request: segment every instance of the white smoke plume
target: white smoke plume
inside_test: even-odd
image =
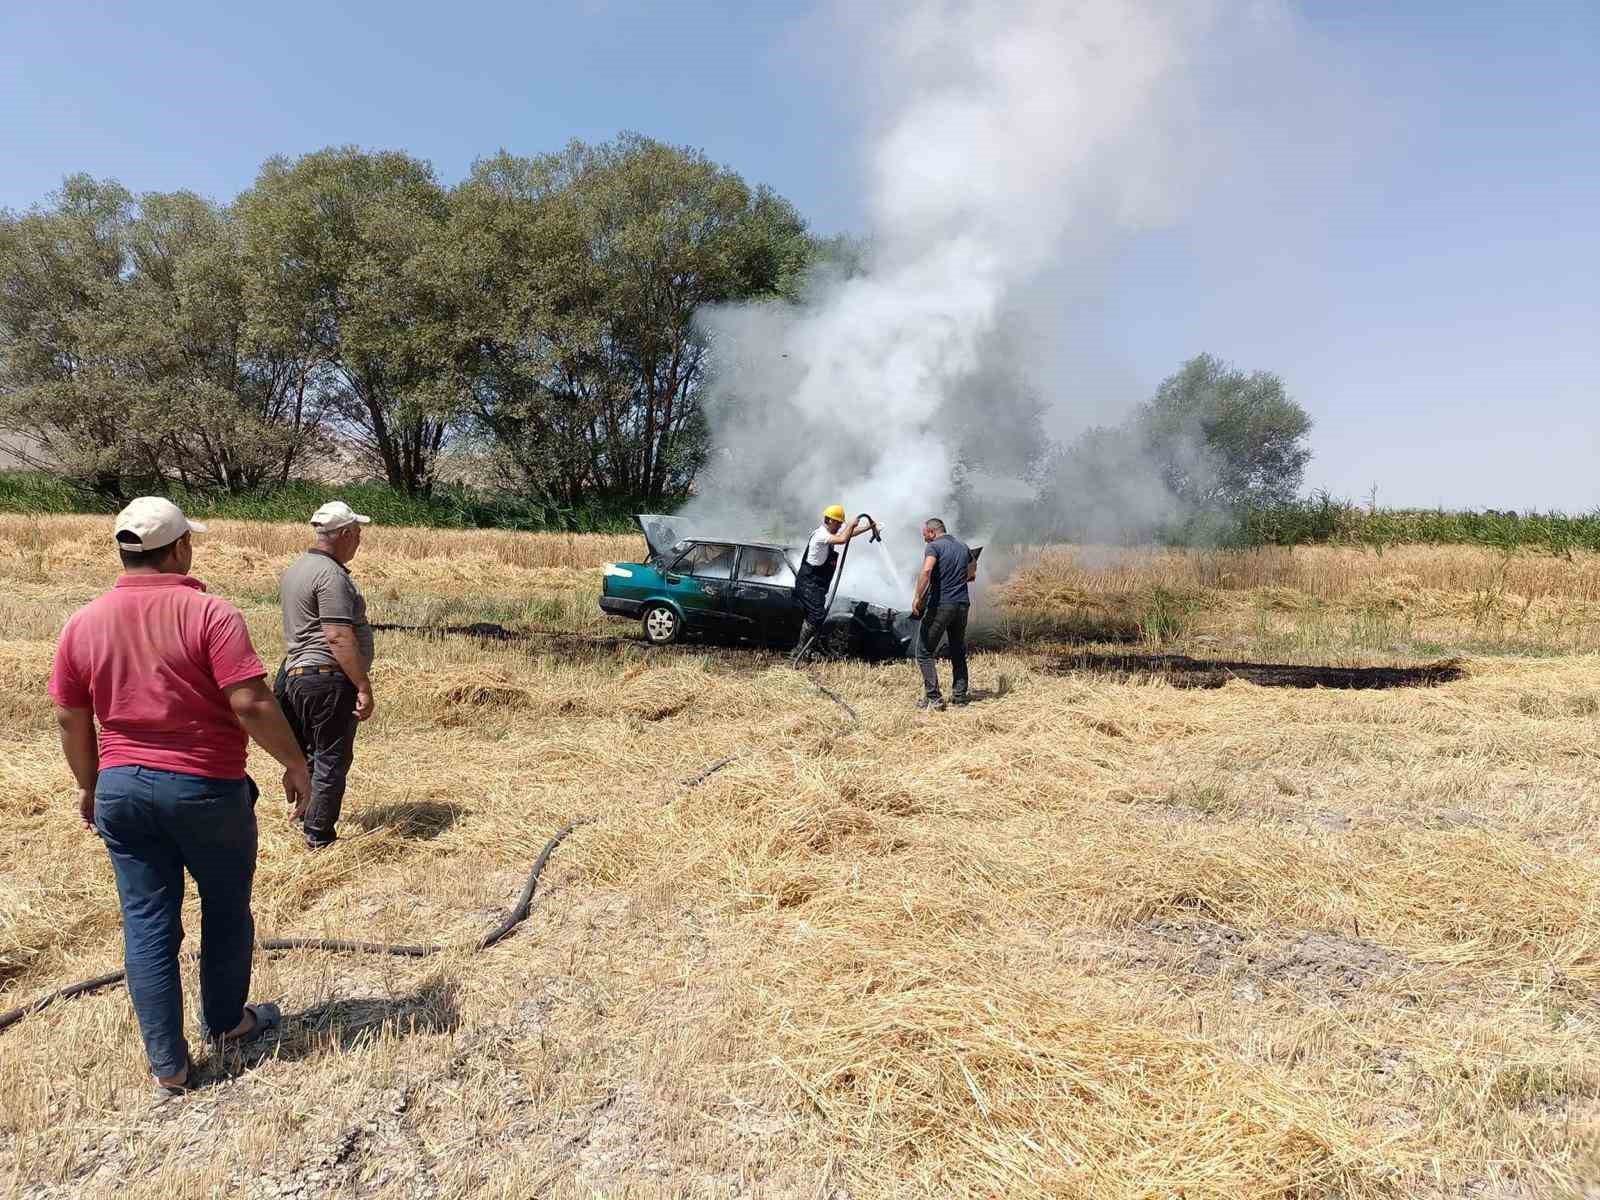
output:
[[[1212,5],[1199,0],[903,0],[875,0],[864,16],[837,10],[838,36],[859,47],[868,134],[869,255],[863,274],[817,277],[803,303],[732,306],[703,315],[718,363],[711,410],[714,454],[683,525],[801,538],[827,503],[872,513],[883,524],[894,559],[910,570],[921,553],[916,531],[926,516],[940,515],[969,543],[1005,531],[964,528],[951,485],[959,461],[1036,435],[1037,401],[1026,388],[1027,344],[1049,329],[1050,278],[1091,257],[1106,239],[1173,220],[1183,207],[1186,181],[1205,152],[1194,99],[1220,42],[1272,31],[1282,16],[1275,5]],[[852,594],[905,608],[910,580],[858,540],[843,588]],[[989,472],[1014,470],[1002,454]]]

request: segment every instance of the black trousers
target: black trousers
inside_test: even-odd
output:
[[[305,838],[310,845],[326,845],[336,839],[335,827],[341,811],[349,769],[352,762],[357,723],[355,715],[356,688],[342,673],[289,676],[280,671],[276,687],[279,703],[308,763],[312,791],[304,822]]]
[[[831,582],[831,573],[825,578],[818,574],[806,572],[797,581],[793,591],[794,601],[802,610],[806,622],[819,630],[826,621],[828,610],[828,593]]]
[[[940,685],[934,657],[947,636],[952,668],[952,695],[958,699],[966,696],[968,691],[968,669],[965,640],[969,611],[968,604],[939,605],[924,612],[915,644],[915,657],[923,678],[926,697],[940,698]]]

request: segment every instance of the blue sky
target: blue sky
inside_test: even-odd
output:
[[[1590,509],[1600,505],[1600,5],[1591,0],[1304,0],[1296,6],[1303,54],[1318,68],[1304,101],[1322,120],[1287,113],[1247,174],[1252,198],[1236,205],[1223,185],[1174,226],[1109,243],[1099,267],[1061,308],[1058,432],[1115,415],[1192,354],[1205,349],[1246,367],[1276,370],[1317,420],[1308,484],[1357,498],[1376,485],[1380,503]],[[225,200],[249,184],[263,157],[346,143],[405,149],[430,160],[447,183],[499,147],[530,154],[631,129],[693,146],[788,195],[820,231],[862,228],[861,124],[844,77],[854,47],[829,45],[826,23],[807,5],[684,0],[434,5],[279,1],[273,4],[12,2],[0,8],[0,206],[27,208],[74,170],[115,178],[137,191],[188,187]]]

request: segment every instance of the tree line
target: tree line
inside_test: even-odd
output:
[[[489,490],[560,511],[633,502],[662,507],[687,494],[710,451],[706,403],[714,349],[695,312],[709,303],[798,300],[808,270],[822,261],[841,276],[869,271],[870,246],[853,238],[816,239],[790,202],[696,152],[628,133],[600,146],[574,142],[557,154],[483,158],[456,187],[443,186],[427,163],[403,153],[337,148],[265,162],[250,188],[225,205],[186,191],[134,195],[115,182],[74,175],[43,206],[0,216],[0,427],[21,457],[109,503],[163,488],[242,498],[281,489],[333,454],[354,455],[357,471],[419,501],[434,495],[447,450],[462,449]],[[1003,524],[1024,536],[1132,540],[1174,537],[1293,499],[1303,481],[1310,419],[1271,372],[1242,372],[1207,354],[1188,361],[1119,426],[1090,429],[1063,447],[1043,436],[1047,401],[1004,370],[953,405],[947,430],[960,459],[952,484],[969,524]],[[971,481],[985,474],[1028,481],[1030,501],[989,502]]]
[[[617,496],[656,501],[683,494],[708,452],[704,393],[709,345],[692,318],[702,304],[791,296],[816,247],[792,204],[693,151],[627,134],[598,147],[575,142],[558,154],[485,158],[458,187],[443,187],[428,164],[403,153],[340,148],[266,161],[253,185],[227,205],[185,191],[135,196],[117,183],[74,175],[43,207],[0,215],[0,427],[19,439],[17,453],[112,501],[163,485],[239,495],[286,483],[336,444],[406,496],[430,495],[451,442],[476,451],[498,487],[563,504]]]

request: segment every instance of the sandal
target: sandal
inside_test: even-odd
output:
[[[174,1084],[163,1084],[155,1079],[153,1086],[158,1096],[164,1098],[172,1098],[184,1095],[199,1086],[198,1069],[191,1055],[186,1057],[186,1066],[183,1083]]]
[[[235,1036],[224,1035],[214,1040],[221,1046],[237,1046],[250,1043],[275,1030],[280,1026],[282,1019],[281,1011],[276,1004],[262,1003],[255,1005],[245,1005],[245,1011],[251,1014],[254,1020],[254,1025],[248,1032]]]

